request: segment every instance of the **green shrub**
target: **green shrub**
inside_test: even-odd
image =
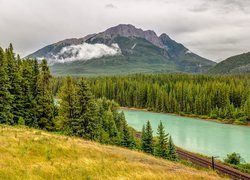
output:
[[[229,154],[228,153],[227,158],[224,159],[224,163],[225,162],[229,164],[235,165],[239,165],[240,163],[244,161],[242,157],[241,158],[240,154],[233,152],[235,153]]]
[[[25,121],[23,117],[19,117],[18,121],[18,125],[25,125]]]

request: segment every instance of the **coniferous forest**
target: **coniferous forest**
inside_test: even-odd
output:
[[[98,98],[103,97],[114,100],[122,106],[147,109],[151,111],[170,113],[192,116],[198,116],[204,118],[220,119],[227,123],[233,123],[244,124],[250,121],[250,75],[244,75],[217,76],[205,75],[169,74],[149,75],[138,74],[136,75],[103,77],[89,78],[87,79],[94,95]]]
[[[138,149],[151,154],[172,160],[177,160],[175,149],[172,141],[165,132],[161,123],[159,126],[159,137],[153,138],[153,132],[149,121],[145,129],[140,135],[126,123],[124,112],[118,112],[119,106],[114,100],[109,100],[105,97],[95,98],[85,78],[74,79],[70,76],[59,80],[53,79],[46,60],[39,61],[30,59],[22,59],[14,53],[11,43],[8,48],[4,50],[0,47],[0,124],[13,125],[23,125],[35,128],[51,131],[56,131],[68,135],[76,136],[106,144],[111,144],[132,149]],[[54,96],[55,87],[57,87],[57,100]],[[60,88],[58,85],[60,81]]]
[[[52,87],[51,81],[52,77],[49,70],[46,60],[43,60],[40,64],[35,60],[22,60],[19,56],[15,56],[12,45],[10,45],[6,50],[0,49],[0,123],[10,124],[8,125],[24,124],[32,127],[50,130],[53,130],[54,126],[54,122],[53,120],[56,114],[56,111],[53,100]]]

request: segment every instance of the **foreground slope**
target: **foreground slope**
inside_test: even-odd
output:
[[[247,53],[246,53],[231,57],[219,63],[208,71],[209,73],[214,74],[233,74],[238,73],[250,73],[250,52],[249,52]]]
[[[65,136],[52,134],[32,129],[24,128],[15,128],[7,126],[0,126],[0,179],[86,179],[115,179],[119,178],[124,179],[205,179],[219,179],[220,177],[212,172],[200,171],[192,168],[186,167],[180,164],[160,159],[138,152],[112,146],[101,145],[97,143],[83,140],[78,138],[72,138]]]

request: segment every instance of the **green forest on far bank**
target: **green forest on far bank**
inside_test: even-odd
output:
[[[162,74],[156,75],[134,74],[136,75],[97,77],[89,77],[85,79],[90,86],[92,92],[96,98],[106,97],[108,99],[116,101],[120,106],[147,109],[151,111],[169,113],[173,113],[182,115],[199,117],[207,119],[217,119],[226,123],[247,124],[250,120],[250,75],[235,75],[221,76],[197,74]],[[62,84],[64,77],[54,79],[54,96]]]

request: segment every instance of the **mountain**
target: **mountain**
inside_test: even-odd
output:
[[[250,52],[246,53],[234,56],[227,59],[219,63],[208,71],[208,73],[215,74],[231,74],[246,73],[250,73]]]
[[[78,138],[70,137],[38,130],[32,129],[25,127],[13,127],[0,125],[0,150],[1,154],[0,169],[0,179],[100,179],[160,179],[223,179],[211,170],[201,170],[185,166],[181,163],[168,161],[145,154],[140,152],[114,146],[101,145],[92,141],[88,141]]]
[[[87,75],[98,74],[143,73],[179,72],[203,72],[214,66],[215,62],[206,59],[197,55],[181,44],[173,40],[167,35],[164,33],[158,37],[154,31],[150,30],[145,31],[132,25],[121,24],[110,28],[103,32],[89,35],[85,37],[77,39],[76,38],[68,39],[49,45],[31,54],[26,57],[41,59],[46,58],[51,66],[53,74],[60,75],[68,74],[75,75],[79,75],[83,74]]]

